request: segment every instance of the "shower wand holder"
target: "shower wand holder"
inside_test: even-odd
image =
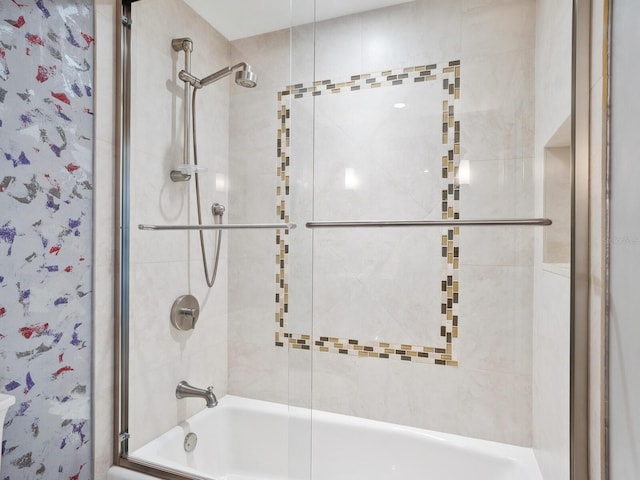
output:
[[[178,170],[172,170],[170,173],[170,177],[173,182],[185,182],[190,180],[191,178],[191,174],[187,174],[182,172]]]
[[[207,171],[208,168],[193,164],[182,164],[175,167],[170,173],[170,177],[173,182],[180,182],[189,181],[194,173],[203,173]]]

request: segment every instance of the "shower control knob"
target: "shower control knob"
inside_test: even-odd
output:
[[[194,329],[199,316],[199,302],[193,295],[181,295],[173,304],[171,311],[170,318],[172,326],[178,330],[185,331]]]

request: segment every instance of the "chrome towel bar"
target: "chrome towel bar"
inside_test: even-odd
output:
[[[138,227],[140,230],[153,231],[187,231],[210,230],[239,230],[262,229],[295,229],[297,224],[289,223],[285,223],[283,224],[226,224],[204,225],[155,225],[139,224]]]
[[[545,218],[526,218],[522,219],[493,219],[457,220],[405,220],[396,221],[392,220],[386,221],[318,221],[308,222],[304,225],[309,229],[322,228],[350,228],[373,227],[439,227],[472,226],[548,226],[552,224],[552,220]]]
[[[525,218],[523,219],[479,219],[457,220],[398,220],[376,221],[316,221],[308,222],[304,225],[309,229],[323,228],[401,227],[435,227],[468,226],[548,226],[552,224],[552,220],[545,218]],[[263,229],[294,229],[298,226],[292,222],[282,224],[243,224],[197,225],[154,225],[142,224],[138,225],[139,230],[154,231],[183,231],[216,230]]]

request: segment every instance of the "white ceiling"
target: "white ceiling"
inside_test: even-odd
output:
[[[412,0],[234,0],[183,0],[229,40],[234,40],[279,30],[293,26],[329,19],[389,6],[405,3]],[[314,16],[314,2],[317,10]]]

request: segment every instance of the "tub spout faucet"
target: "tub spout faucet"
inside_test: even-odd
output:
[[[180,399],[190,397],[198,397],[206,399],[206,407],[211,408],[217,406],[218,402],[213,390],[213,386],[210,386],[205,389],[198,388],[193,386],[189,384],[185,381],[181,381],[176,388],[176,398]]]

